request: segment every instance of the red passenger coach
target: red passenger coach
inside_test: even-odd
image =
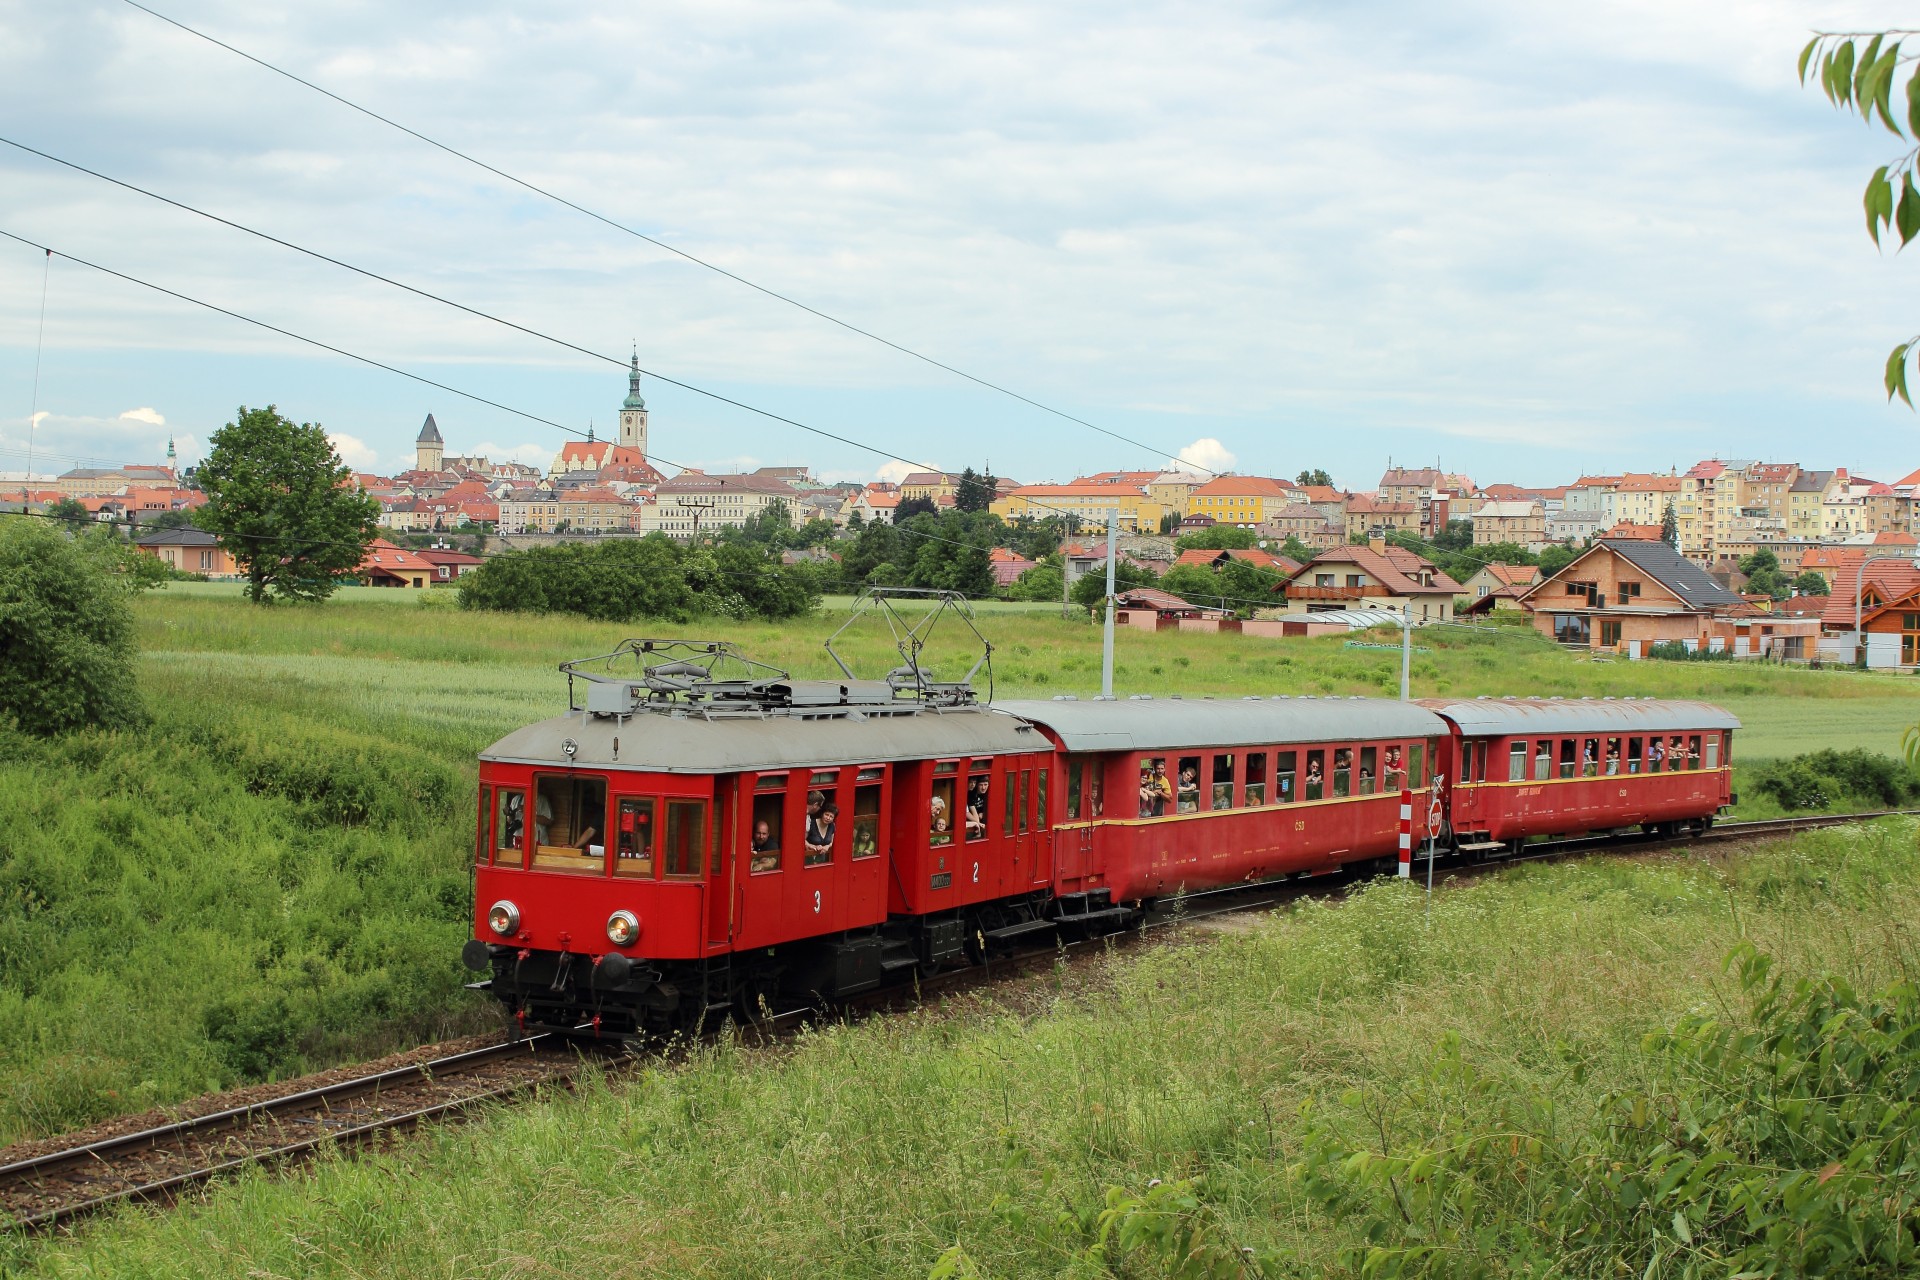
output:
[[[1693,701],[1639,699],[1478,698],[1469,700],[1423,700],[1421,704],[1446,719],[1450,728],[1440,770],[1453,788],[1448,808],[1453,846],[1470,855],[1497,855],[1531,836],[1605,832],[1642,827],[1668,833],[1705,829],[1719,810],[1732,802],[1730,756],[1732,733],[1740,723],[1723,709]]]

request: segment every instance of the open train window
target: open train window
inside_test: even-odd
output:
[[[782,865],[783,828],[786,797],[784,790],[775,792],[757,792],[766,785],[767,779],[763,777],[756,785],[757,794],[753,798],[749,853],[749,874],[778,872]]]
[[[856,860],[878,856],[881,804],[881,788],[878,782],[858,784],[855,791],[852,833],[852,857]]]
[[[1595,738],[1586,738],[1583,743],[1582,751],[1581,770],[1582,774],[1589,777],[1596,776],[1598,772],[1599,740]]]
[[[501,788],[495,792],[494,841],[493,866],[519,868],[524,865],[524,850],[526,795],[524,790]]]
[[[1275,781],[1275,799],[1277,803],[1286,804],[1294,802],[1298,797],[1295,787],[1297,760],[1297,753],[1292,751],[1283,751],[1276,754]]]
[[[1316,749],[1307,752],[1307,764],[1303,784],[1303,792],[1305,800],[1312,801],[1322,799],[1325,791],[1324,751]]]
[[[615,852],[614,875],[638,878],[652,878],[655,866],[654,845],[655,800],[649,798],[623,798],[618,801],[615,830]]]
[[[534,836],[534,869],[596,874],[604,871],[606,828],[606,782],[604,778],[573,774],[537,776],[535,783]]]
[[[707,845],[707,806],[704,801],[687,799],[669,799],[665,801],[666,823],[664,858],[664,873],[670,877],[698,877],[701,873],[703,856]]]
[[[1068,820],[1078,820],[1081,816],[1080,809],[1083,785],[1083,762],[1078,759],[1070,759],[1067,763],[1067,787],[1066,816]]]
[[[1211,806],[1215,811],[1234,808],[1234,756],[1228,752],[1214,755],[1211,794]]]
[[[831,864],[838,833],[838,807],[834,792],[816,787],[808,791],[805,818],[802,832],[803,852],[802,865],[809,867]],[[838,774],[828,773],[828,779],[836,779]],[[813,781],[817,783],[821,775],[815,773]]]
[[[1266,777],[1269,757],[1265,751],[1247,753],[1245,760],[1246,777],[1244,787],[1245,803],[1249,808],[1266,804]]]
[[[1510,743],[1509,781],[1524,781],[1526,777],[1528,742],[1523,739],[1516,739]]]
[[[1686,753],[1685,740],[1682,735],[1672,735],[1668,750],[1668,771],[1680,771],[1686,766]]]
[[[949,776],[936,776],[932,784],[928,818],[929,844],[933,846],[946,846],[952,843],[955,817],[956,779],[953,775],[958,769],[957,762],[946,762],[935,766],[936,775],[944,774]]]
[[[1382,790],[1388,792],[1398,792],[1407,786],[1404,765],[1405,761],[1403,748],[1397,744],[1385,746],[1383,763]]]
[[[1642,769],[1643,739],[1639,737],[1629,737],[1627,744],[1627,772],[1631,774],[1640,773]]]
[[[1179,758],[1177,776],[1175,783],[1176,807],[1178,813],[1194,813],[1200,809],[1200,772],[1201,758],[1197,756]]]
[[[1360,749],[1360,759],[1357,794],[1366,795],[1373,794],[1376,788],[1378,755],[1376,747],[1364,746]]]
[[[1144,818],[1164,816],[1173,800],[1172,781],[1166,777],[1166,758],[1142,757],[1139,792],[1139,817]]]
[[[1576,740],[1570,738],[1561,740],[1559,755],[1559,777],[1563,779],[1572,778],[1576,775],[1577,765],[1576,753],[1577,749]]]
[[[974,760],[973,767],[974,771],[969,779],[964,814],[965,838],[970,841],[983,840],[987,838],[991,796],[990,759]]]
[[[1351,792],[1351,773],[1352,753],[1350,748],[1342,747],[1334,749],[1333,774],[1333,789],[1332,794],[1336,797],[1348,796]]]

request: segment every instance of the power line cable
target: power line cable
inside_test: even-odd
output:
[[[850,332],[879,343],[895,351],[1043,411],[1132,446],[1217,477],[1224,473],[1179,458],[1179,452],[1158,449],[892,340],[770,288],[519,177],[324,88],[293,73],[134,0],[124,2],[184,32],[216,46],[438,150],[605,225],[732,280],[763,295],[799,309]]]

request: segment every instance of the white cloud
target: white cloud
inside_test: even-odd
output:
[[[345,464],[357,471],[377,471],[378,459],[377,452],[355,436],[331,431],[326,438]]]
[[[490,442],[484,442],[467,449],[448,446],[448,452],[456,456],[475,456],[484,457],[494,462],[515,462],[542,467],[549,465],[558,451],[558,446],[527,443],[508,446]]]
[[[896,484],[900,483],[905,477],[920,469],[905,462],[894,460],[883,463],[873,473],[876,480]]]
[[[165,426],[166,418],[150,406],[143,406],[121,412],[118,416],[120,420],[139,422],[154,426]]]
[[[1217,438],[1203,437],[1182,448],[1174,459],[1169,460],[1169,465],[1175,467],[1195,468],[1205,472],[1217,473],[1230,471],[1235,465],[1236,455],[1230,451]]]

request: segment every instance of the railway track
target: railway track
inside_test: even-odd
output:
[[[356,1077],[302,1092],[50,1152],[0,1167],[0,1210],[16,1229],[46,1230],[125,1201],[166,1202],[203,1183],[253,1164],[293,1161],[331,1145],[358,1145],[487,1103],[525,1094],[541,1084],[566,1082],[583,1062],[581,1043],[548,1033]],[[1046,943],[979,966],[934,975],[912,986],[884,989],[841,1005],[842,1011],[873,1012],[1018,978],[1039,968],[1214,916],[1255,911],[1354,884],[1355,876],[1327,875],[1188,893],[1163,905],[1125,934]],[[1771,836],[1877,818],[1920,814],[1920,810],[1890,810],[1722,824],[1701,835],[1680,837],[1633,834],[1544,842],[1505,858],[1473,864],[1439,861],[1449,877],[1482,874],[1507,866],[1597,853],[1646,854]],[[816,1012],[797,1008],[773,1014],[761,1030],[777,1038],[781,1027]],[[1415,856],[1414,875],[1424,876],[1424,861]]]

